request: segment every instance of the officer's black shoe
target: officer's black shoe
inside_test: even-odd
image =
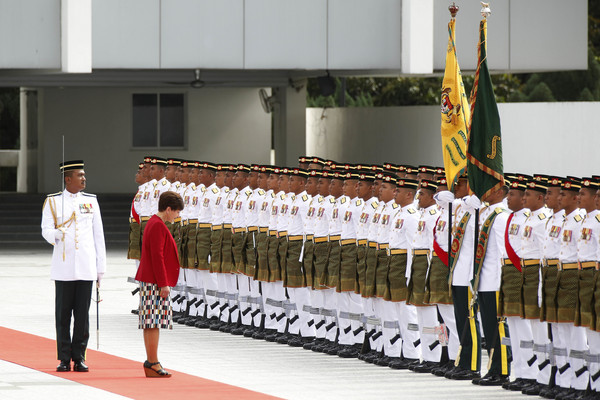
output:
[[[230,333],[237,336],[243,335],[246,328],[246,327],[242,325],[238,327],[236,327],[233,329],[232,329]]]
[[[303,349],[308,350],[312,350],[312,347],[318,345],[322,343],[323,339],[317,338],[313,338],[313,340],[309,342],[303,344]]]
[[[377,353],[376,350],[371,350],[367,352],[359,354],[358,359],[362,361],[364,361],[366,357]]]
[[[196,328],[205,329],[209,329],[212,324],[213,323],[217,322],[209,319],[203,318],[202,319],[198,319],[194,325]]]
[[[237,328],[237,325],[232,323],[228,323],[220,327],[219,330],[221,332],[227,333],[231,333],[233,329]]]
[[[433,375],[442,377],[444,376],[446,372],[450,371],[454,366],[455,360],[451,360],[446,363],[442,364],[439,366],[435,368],[433,368],[431,372]]]
[[[390,363],[388,366],[393,369],[399,369],[397,370],[408,369],[413,363],[417,363],[420,361],[417,359],[413,359],[409,358],[399,357],[399,358],[392,361]]]
[[[280,334],[275,330],[274,331],[268,334],[266,334],[264,339],[269,342],[276,342],[276,341]]]
[[[61,360],[59,365],[56,367],[56,371],[59,372],[67,372],[71,370],[71,368],[70,361],[63,361]]]
[[[360,350],[360,347],[356,345],[348,345],[350,346],[345,346],[338,351],[337,355],[342,358],[357,358],[359,354]]]
[[[473,383],[482,386],[501,386],[504,382],[508,381],[508,376],[504,375],[492,374],[486,374],[483,378],[479,379],[475,379],[474,378]],[[474,382],[477,381],[477,383]]]
[[[73,366],[73,371],[80,372],[88,372],[89,370],[88,366],[82,361],[84,360],[80,360],[78,361],[74,361]]]
[[[190,317],[184,316],[180,318],[176,321],[176,322],[183,325],[187,323],[187,322]]]
[[[139,310],[137,309],[133,309],[132,308],[131,313],[137,315],[139,314]]]
[[[210,324],[209,329],[213,331],[219,331],[221,327],[222,326],[226,324],[226,323],[219,320]]]
[[[542,390],[548,387],[546,386],[548,385],[537,383],[534,384],[526,387],[521,390],[522,393],[526,395],[539,395],[541,391]]]
[[[368,363],[374,364],[378,361],[384,357],[384,356],[383,352],[376,352],[373,354],[365,357],[364,361]]]
[[[340,348],[341,348],[339,344],[334,343],[324,350],[326,351],[322,352],[329,355],[337,355]]]
[[[415,365],[412,369],[412,371],[418,373],[431,373],[433,369],[439,367],[440,363],[429,361],[423,361],[425,362]]]
[[[592,390],[588,390],[582,400],[599,400],[600,398],[600,392],[597,392]]]
[[[292,347],[303,347],[303,346],[305,342],[302,339],[304,338],[297,336],[295,336],[288,340],[287,344]]]
[[[333,342],[330,341],[326,339],[319,345],[316,345],[311,348],[312,351],[317,352],[321,352],[321,353],[325,351],[330,347]]]
[[[282,344],[287,344],[287,342],[294,336],[288,333],[280,333],[277,338],[276,341],[277,343]]]
[[[557,400],[577,400],[581,398],[585,393],[584,391],[580,390],[572,389],[572,388],[561,392],[557,394],[555,398]]]
[[[195,316],[190,316],[187,320],[185,324],[187,326],[195,326],[195,324],[198,320],[199,322],[199,317]]]
[[[456,367],[451,371],[447,372],[445,375],[446,378],[454,380],[472,380],[476,378],[480,377],[480,373],[477,371],[473,371],[469,369],[465,369],[460,367]]]
[[[258,329],[252,326],[245,328],[243,335],[245,337],[253,337],[253,336],[258,330]]]
[[[384,356],[378,359],[373,362],[374,365],[383,366],[387,367],[388,365],[389,367],[390,362],[394,360],[390,357],[386,356]]]
[[[520,391],[524,388],[531,385],[535,383],[535,380],[530,379],[518,378],[515,381],[511,382],[506,385],[503,385],[503,388],[512,391]]]
[[[545,389],[540,391],[539,397],[540,396],[549,399],[554,399],[559,395],[566,394],[567,391],[568,393],[568,389],[560,387],[561,386],[554,386],[552,387],[548,387]]]

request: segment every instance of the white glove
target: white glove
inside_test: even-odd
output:
[[[475,195],[470,195],[465,199],[463,200],[465,205],[466,206],[474,210],[480,208],[481,204],[481,202],[479,198]]]
[[[66,228],[64,227],[60,227],[56,229],[55,234],[55,240],[57,241],[61,241],[64,237],[66,230]]]
[[[453,193],[449,191],[440,191],[434,195],[434,199],[439,207],[443,209],[447,209],[448,208],[448,204],[454,201],[455,197]]]

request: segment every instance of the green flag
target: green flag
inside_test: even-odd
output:
[[[484,201],[488,194],[493,192],[504,184],[500,119],[495,99],[492,83],[487,64],[487,46],[486,42],[487,30],[487,19],[480,21],[480,38],[478,46],[478,64],[471,96],[471,116],[470,133],[467,154],[468,163],[467,171],[470,190]]]

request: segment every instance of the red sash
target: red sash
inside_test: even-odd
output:
[[[437,223],[438,223],[441,216],[440,216],[436,222],[436,225],[434,226],[433,237],[433,247],[435,252],[439,259],[443,262],[446,267],[448,267],[448,253],[442,249],[437,241],[436,234]]]
[[[514,250],[509,240],[509,235],[510,223],[514,215],[514,212],[510,214],[508,219],[504,237],[505,237],[505,245],[508,257],[519,272],[521,272],[521,260]]]

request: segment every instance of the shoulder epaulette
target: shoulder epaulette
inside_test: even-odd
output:
[[[86,192],[82,192],[80,193],[84,196],[90,197],[94,197],[95,199],[96,195],[95,194],[85,193]]]
[[[153,187],[156,187],[158,183],[158,181],[153,183]]]
[[[330,203],[334,204],[336,201],[336,199],[332,197],[331,199],[330,197]]]
[[[324,202],[324,197],[319,197],[318,200],[319,204],[320,203]]]
[[[356,202],[356,206],[360,206],[362,204],[362,200],[360,199],[359,198]]]
[[[281,200],[285,200],[286,196],[287,195],[283,194],[280,196]]]
[[[265,193],[266,192],[262,189],[259,189],[258,192],[259,195],[263,196]]]
[[[178,183],[175,185],[178,190],[181,186],[181,183]]]
[[[371,206],[373,209],[377,209],[378,207],[378,203],[376,201],[372,201],[374,202],[371,202]]]
[[[580,222],[583,218],[578,214],[577,214],[573,217],[576,222]]]
[[[203,187],[202,185],[201,190],[203,193],[207,191],[207,189],[204,185]]]
[[[293,202],[296,198],[296,195],[292,195],[291,198]]]
[[[47,197],[52,197],[57,196],[62,194],[62,192],[55,192],[57,193],[48,194]]]
[[[162,183],[163,186],[167,185],[169,182],[167,180],[163,180]]]
[[[505,210],[505,209],[501,207],[497,207],[496,209],[495,207],[495,212],[497,213],[501,213],[507,210]]]
[[[392,203],[392,208],[395,209],[399,207],[400,206],[396,203]]]
[[[252,191],[250,190],[246,190],[245,193],[247,196],[248,197],[250,197],[252,195]]]
[[[212,189],[212,191],[215,195],[216,194],[219,192],[219,189],[215,187],[215,188]]]
[[[273,192],[271,192],[271,198],[275,198],[276,196],[277,195]]]
[[[230,191],[230,189],[228,188],[226,188],[224,189],[225,193],[229,193]]]
[[[547,217],[544,213],[540,213],[538,216],[539,219],[542,220],[546,219]]]
[[[342,197],[340,200],[341,204],[344,204],[346,201],[347,200],[346,197]]]
[[[412,214],[416,213],[416,210],[412,208],[408,208],[407,211],[409,214]]]
[[[528,217],[531,215],[531,212],[527,211],[525,211],[524,214],[527,218]]]
[[[307,195],[303,195],[302,198],[302,199],[305,203],[308,199],[308,196]]]
[[[598,222],[600,222],[600,214],[597,214],[595,217]]]
[[[429,211],[430,215],[433,215],[437,213],[437,210],[434,208]]]

